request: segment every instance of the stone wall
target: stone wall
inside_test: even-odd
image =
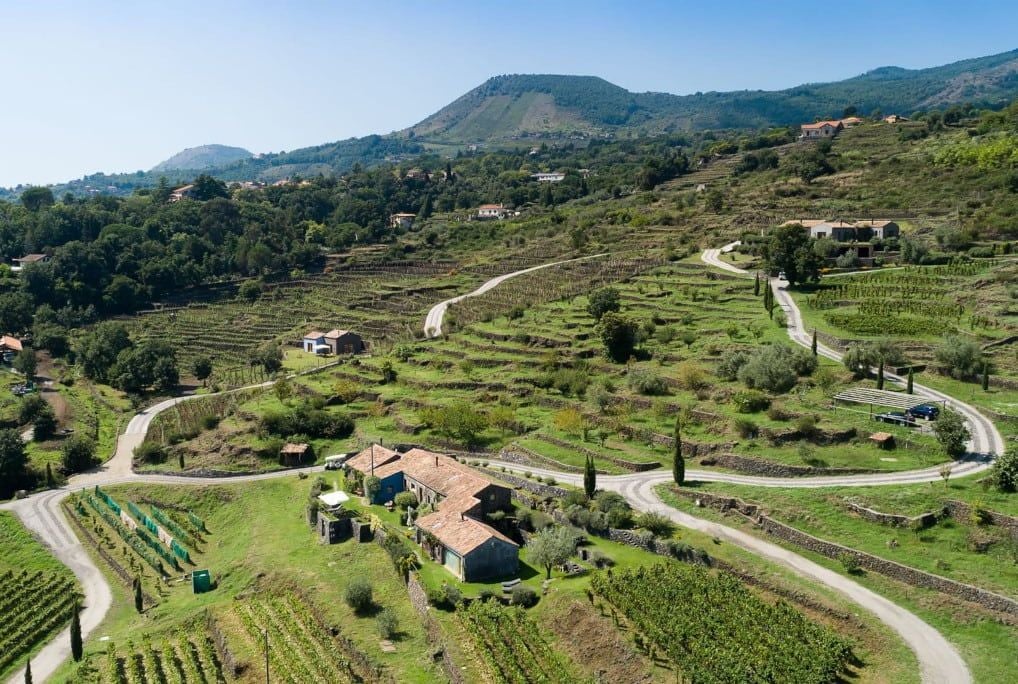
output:
[[[560,487],[539,483],[527,478],[508,473],[505,473],[488,468],[481,468],[482,472],[486,475],[503,481],[517,488],[526,490],[544,497],[563,497],[568,494],[568,490]]]
[[[240,663],[230,648],[225,636],[219,628],[218,624],[209,610],[205,611],[207,629],[213,640],[219,658],[224,667],[226,673],[228,673],[228,679],[234,679],[240,674],[243,668]]]
[[[605,460],[626,470],[633,472],[641,472],[655,469],[660,467],[660,463],[652,463],[634,462],[606,455],[569,442],[550,435],[541,434],[541,439],[562,448],[570,449],[586,456],[590,456],[597,459]]]
[[[743,473],[776,477],[806,477],[810,476],[862,474],[876,472],[872,469],[858,468],[820,468],[809,466],[799,466],[783,464],[729,453],[710,455],[700,460],[702,465],[717,465]]]
[[[1013,517],[985,509],[981,509],[990,524],[1006,529],[1012,536],[1018,539],[1018,517]],[[949,500],[945,502],[945,511],[952,517],[957,519],[962,518],[970,518],[972,513],[972,507],[968,504],[964,502],[955,500]]]
[[[916,525],[922,528],[929,527],[936,524],[940,518],[944,516],[944,511],[938,512],[926,512],[915,516],[887,513],[868,508],[848,501],[845,507],[867,520],[892,527],[905,528],[912,528]]]
[[[860,568],[887,576],[912,586],[929,589],[974,603],[990,610],[1009,616],[1009,620],[1018,621],[1018,601],[986,590],[929,573],[835,543],[820,539],[773,519],[759,511],[756,507],[734,498],[680,489],[672,489],[677,495],[696,500],[701,504],[722,510],[734,509],[753,518],[756,525],[771,535],[805,549],[832,559],[838,559],[846,555],[854,557]],[[750,510],[756,511],[755,516],[751,515]]]
[[[574,473],[582,473],[583,469],[579,467],[561,463],[553,459],[546,457],[518,444],[511,444],[498,453],[498,459],[512,463],[517,463],[527,465],[536,465],[563,472]]]

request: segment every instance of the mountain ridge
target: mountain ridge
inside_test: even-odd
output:
[[[982,107],[998,107],[1018,97],[1018,49],[922,69],[882,66],[842,81],[806,83],[781,90],[710,91],[684,95],[656,92],[632,92],[595,75],[509,74],[492,77],[417,123],[390,134],[345,139],[283,153],[254,155],[241,148],[213,145],[187,149],[145,172],[107,175],[100,173],[53,187],[57,191],[126,193],[156,184],[163,174],[173,183],[191,178],[195,171],[210,173],[228,181],[251,180],[273,181],[297,175],[340,174],[357,164],[368,165],[398,161],[430,151],[448,155],[472,146],[528,146],[540,141],[640,136],[710,129],[755,129],[796,125],[805,121],[838,116],[849,106],[866,115],[877,112],[906,114],[966,102]],[[238,151],[226,160],[215,156],[218,149]],[[17,190],[0,191],[0,196],[16,194]]]

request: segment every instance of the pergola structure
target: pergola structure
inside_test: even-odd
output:
[[[866,388],[851,388],[834,395],[835,400],[852,403],[865,404],[899,409],[904,411],[919,405],[933,403],[930,399],[899,392]]]

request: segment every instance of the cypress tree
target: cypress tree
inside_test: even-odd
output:
[[[185,467],[185,464],[184,455],[182,451],[178,454],[178,459],[179,467],[182,471]]]
[[[989,363],[984,361],[983,365],[982,380],[982,391],[988,391],[989,387]]]
[[[884,362],[885,361],[881,360],[878,367],[877,389],[882,390],[884,389]]]
[[[79,613],[80,609],[79,603],[75,602],[73,609],[70,630],[70,641],[72,658],[75,662],[80,661],[83,655],[83,646]]]
[[[30,660],[26,662],[25,677],[25,684],[33,684],[31,669]]]
[[[143,613],[143,603],[142,586],[139,578],[135,577],[133,582],[134,586],[134,602],[137,613]]]
[[[55,484],[53,476],[51,467],[51,463],[47,462],[46,466],[45,481],[47,487],[52,488]]]
[[[907,381],[907,385],[906,390],[907,394],[913,394],[913,389],[914,381],[913,377],[914,373],[912,368],[910,367],[908,372]]]
[[[760,296],[760,283],[759,272],[755,272],[754,292],[754,296]]]
[[[673,478],[676,485],[683,486],[685,477],[685,466],[682,454],[681,425],[681,416],[677,416],[676,420],[674,438],[673,471]]]
[[[815,327],[812,334],[811,350],[814,357],[818,356],[818,351],[817,332]]]
[[[588,455],[585,463],[583,483],[585,493],[588,498],[592,498],[594,496],[596,489],[596,471],[592,457]]]

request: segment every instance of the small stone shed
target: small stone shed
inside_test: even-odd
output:
[[[287,467],[295,467],[313,461],[314,455],[311,445],[306,443],[287,443],[280,449],[280,464]]]
[[[892,434],[885,432],[877,432],[870,435],[869,439],[881,449],[889,450],[894,449],[896,445],[894,436]]]

